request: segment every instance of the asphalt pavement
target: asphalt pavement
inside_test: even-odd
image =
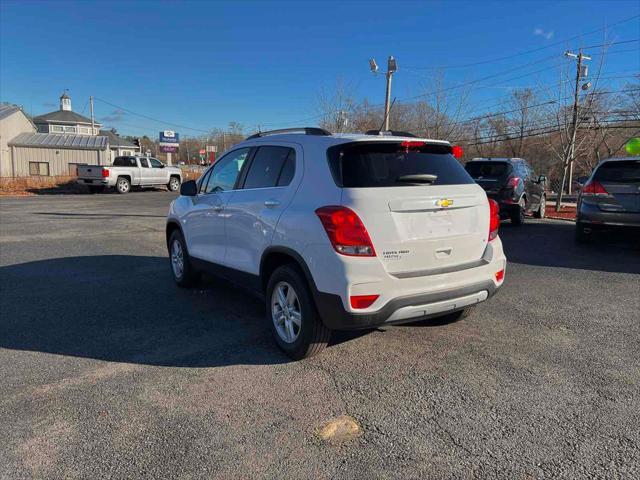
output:
[[[338,335],[319,357],[292,363],[271,340],[260,302],[215,279],[192,291],[177,288],[171,279],[164,240],[164,219],[172,193],[144,191],[123,195],[54,195],[0,200],[0,479],[198,478],[349,479],[376,478],[446,479],[451,478],[639,478],[640,472],[640,250],[633,239],[615,238],[593,246],[575,246],[571,222],[532,220],[520,228],[503,225],[500,232],[509,261],[504,288],[467,319],[447,325],[434,321]],[[343,415],[352,416],[363,429],[360,437],[334,445],[320,439],[317,433],[327,420]]]

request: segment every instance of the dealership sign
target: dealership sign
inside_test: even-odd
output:
[[[166,153],[174,153],[178,151],[179,145],[179,134],[173,131],[169,130],[159,132],[159,147],[161,152]]]

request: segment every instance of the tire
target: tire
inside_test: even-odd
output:
[[[179,230],[174,230],[169,239],[168,246],[170,267],[175,283],[179,286],[185,288],[190,287],[197,283],[199,276],[198,272],[194,268],[190,259],[187,248],[186,243],[182,234]]]
[[[179,177],[171,176],[169,182],[167,185],[168,190],[172,192],[176,192],[180,189],[180,185],[181,183]]]
[[[585,225],[577,220],[576,224],[575,235],[575,242],[579,244],[587,244],[593,242],[593,232],[588,232],[590,233],[585,232]]]
[[[125,177],[118,177],[117,181],[116,182],[116,191],[120,194],[124,194],[128,193],[131,189],[131,184],[129,180]]]
[[[104,192],[105,188],[104,186],[88,186],[89,191],[91,194],[95,194]]]
[[[289,264],[278,267],[273,273],[269,279],[266,292],[266,317],[274,338],[281,350],[294,360],[298,360],[316,355],[324,349],[330,340],[331,332],[323,323],[318,314],[307,282],[301,271],[295,265]]]
[[[524,197],[522,197],[519,202],[517,209],[511,214],[511,221],[513,225],[519,226],[524,224],[525,220],[525,215],[526,201]]]
[[[542,195],[539,208],[538,209],[534,214],[534,217],[540,219],[545,218],[546,208],[546,196]]]

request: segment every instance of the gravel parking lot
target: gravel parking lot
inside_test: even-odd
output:
[[[0,445],[0,478],[434,478],[638,478],[640,470],[640,251],[632,239],[620,239],[594,246],[574,246],[571,222],[530,220],[522,229],[504,225],[501,232],[509,262],[504,288],[468,319],[450,325],[427,322],[336,336],[331,347],[317,357],[293,364],[278,350],[269,335],[261,303],[219,281],[209,280],[199,290],[179,290],[171,280],[164,241],[164,219],[172,194],[158,191],[115,195],[59,195],[0,200]],[[324,443],[316,434],[325,421],[344,414],[354,417],[362,427],[363,435],[343,444]]]

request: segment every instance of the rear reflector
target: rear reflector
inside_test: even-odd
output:
[[[350,296],[350,303],[352,308],[357,309],[362,309],[367,308],[373,304],[379,297],[379,295],[360,295],[356,296]]]
[[[503,281],[504,277],[504,269],[495,273],[495,275],[496,281],[500,282]]]
[[[492,199],[488,199],[490,210],[490,220],[488,240],[490,241],[494,240],[497,236],[500,223],[499,210],[499,206],[497,202]]]
[[[593,195],[597,195],[608,196],[609,194],[602,184],[595,180],[586,184],[581,191],[582,195],[589,196]]]
[[[325,230],[334,249],[339,253],[343,255],[354,256],[377,256],[368,233],[365,227],[357,214],[347,207],[339,206],[326,206],[318,209],[315,212],[319,218]]]
[[[107,177],[109,176],[109,170],[103,168],[102,171],[102,177],[106,178]]]

